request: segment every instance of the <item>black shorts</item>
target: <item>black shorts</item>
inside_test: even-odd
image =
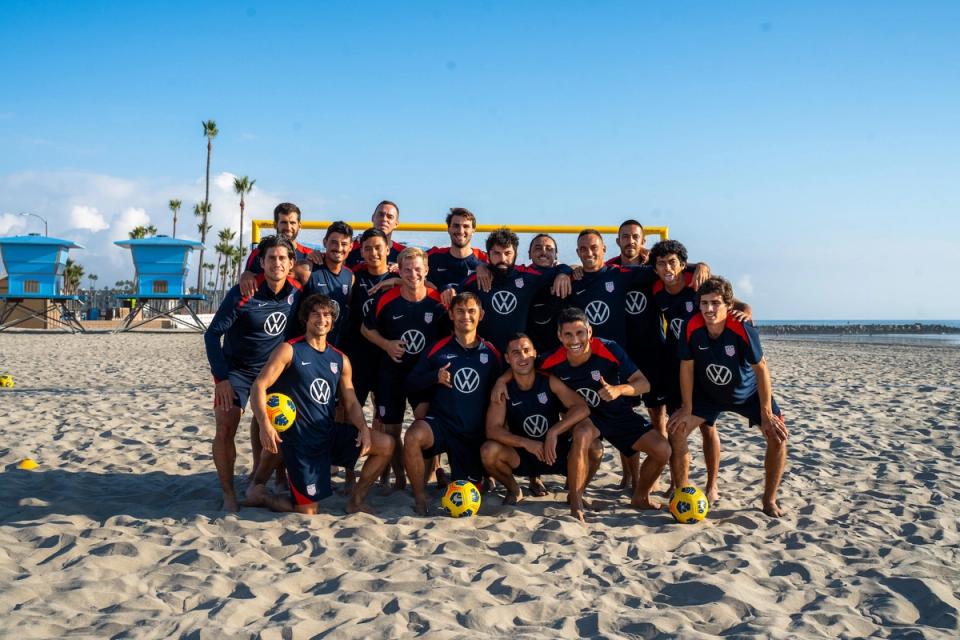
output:
[[[330,429],[326,443],[306,445],[287,438],[282,441],[281,448],[292,500],[295,504],[302,505],[315,503],[331,495],[332,491],[330,466],[340,466],[353,469],[359,457],[360,448],[356,443],[358,432],[353,425],[342,423],[334,423]]]
[[[413,410],[422,402],[428,402],[432,394],[428,391],[424,392],[412,393],[406,391],[406,372],[395,368],[381,368],[376,386],[375,397],[377,414],[384,424],[402,424],[407,402]]]
[[[755,394],[745,402],[738,404],[721,404],[695,394],[693,400],[693,406],[692,415],[702,419],[712,427],[722,412],[732,412],[747,418],[750,426],[759,426],[761,422],[761,411],[759,394]],[[775,415],[782,416],[782,412],[774,399],[772,399],[772,408]]]
[[[631,406],[640,406],[637,400],[641,400],[644,406],[650,408],[664,406],[668,401],[668,394],[667,375],[665,375],[664,361],[665,353],[662,349],[643,349],[629,355],[648,381],[650,385],[650,391],[637,397],[627,399],[633,401]]]
[[[530,477],[544,475],[560,475],[567,476],[568,464],[568,458],[572,445],[572,441],[568,439],[558,440],[556,447],[557,459],[553,465],[546,464],[524,449],[520,448],[515,448],[520,458],[520,464],[512,470],[515,476]]]
[[[228,374],[227,380],[230,382],[234,392],[234,404],[239,407],[241,411],[245,409],[249,398],[251,387],[259,372],[247,369],[231,369]]]
[[[630,416],[625,415],[611,418],[598,416],[595,414],[591,415],[591,419],[600,432],[602,437],[606,440],[623,454],[629,457],[637,453],[633,446],[637,441],[652,429],[651,424],[647,418],[639,414],[631,412]]]
[[[451,468],[451,480],[468,480],[478,485],[484,476],[484,472],[480,454],[480,450],[486,439],[484,434],[468,435],[459,433],[434,416],[427,416],[426,420],[431,429],[434,439],[434,443],[430,448],[423,450],[422,455],[426,459],[446,452]]]

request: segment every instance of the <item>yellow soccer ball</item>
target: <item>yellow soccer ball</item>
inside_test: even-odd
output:
[[[12,376],[5,374],[0,375],[0,388],[14,388],[14,381]]]
[[[692,485],[687,485],[676,490],[669,504],[669,510],[678,523],[696,523],[706,518],[709,511],[709,506],[707,498],[700,489]]]
[[[457,518],[476,516],[481,504],[481,496],[479,491],[473,483],[463,480],[458,480],[449,484],[445,493],[441,499],[441,507],[449,516]]]
[[[278,393],[272,393],[267,396],[266,403],[266,413],[270,423],[277,432],[283,432],[290,428],[295,421],[297,412],[296,406],[288,396]]]

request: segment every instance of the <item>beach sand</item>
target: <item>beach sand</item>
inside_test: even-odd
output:
[[[776,521],[759,512],[764,448],[759,434],[731,415],[722,419],[721,499],[701,525],[675,525],[668,513],[634,513],[614,487],[620,472],[610,448],[588,496],[616,503],[581,526],[566,514],[560,480],[548,479],[556,494],[503,508],[497,496],[488,496],[477,519],[414,518],[410,494],[370,495],[380,514],[344,516],[342,495],[325,502],[320,516],[278,515],[254,508],[228,515],[218,511],[219,493],[210,450],[212,433],[211,382],[199,334],[77,335],[0,333],[0,373],[13,374],[17,387],[0,391],[0,638],[122,638],[495,637],[776,637],[957,637],[960,602],[960,439],[960,349],[765,341],[776,393],[792,433],[781,503],[790,513]],[[699,436],[692,436],[693,482],[704,481]],[[246,420],[241,430],[238,481],[249,469]],[[41,463],[33,472],[15,468],[27,456]]]

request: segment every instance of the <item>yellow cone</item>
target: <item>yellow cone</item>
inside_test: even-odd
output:
[[[35,469],[39,466],[37,462],[30,458],[25,458],[18,464],[18,468],[24,470],[31,470]]]

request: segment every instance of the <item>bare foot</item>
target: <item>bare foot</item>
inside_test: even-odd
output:
[[[223,499],[221,510],[229,512],[235,512],[239,511],[240,507],[238,502],[236,496],[232,494],[230,495],[224,494]]]
[[[536,497],[541,497],[545,496],[549,493],[540,477],[534,477],[530,479],[529,489],[531,494]]]
[[[706,496],[709,504],[712,505],[719,499],[719,492],[717,486],[706,486]]]
[[[495,480],[490,477],[485,477],[481,482],[479,489],[481,494],[484,495],[491,491],[495,489],[497,485]]]
[[[661,510],[662,506],[659,502],[651,500],[647,496],[646,498],[640,497],[634,497],[631,501],[631,506],[640,510]]]
[[[522,491],[518,486],[517,494],[512,494],[508,492],[504,497],[502,501],[502,505],[515,505],[522,501],[523,497]]]
[[[417,514],[423,516],[427,516],[427,510],[426,503],[425,499],[415,499],[415,504],[414,509]]]
[[[763,512],[768,516],[773,518],[777,518],[781,517],[785,514],[784,510],[780,508],[775,500],[768,503],[764,503]]]
[[[376,509],[365,502],[356,503],[354,500],[350,500],[345,507],[345,513],[350,514],[361,512],[372,514],[376,514]]]
[[[625,473],[621,478],[620,482],[618,484],[617,488],[621,490],[632,489],[633,485],[632,478],[630,475]]]
[[[265,485],[261,484],[254,484],[249,486],[245,494],[245,498],[242,503],[242,506],[249,507],[255,507],[266,506],[267,490]]]
[[[584,504],[582,499],[572,499],[572,497],[568,495],[568,504],[570,504],[571,510],[571,516],[581,522],[585,522]]]
[[[445,469],[438,467],[435,473],[437,488],[441,490],[446,490],[449,482]]]

